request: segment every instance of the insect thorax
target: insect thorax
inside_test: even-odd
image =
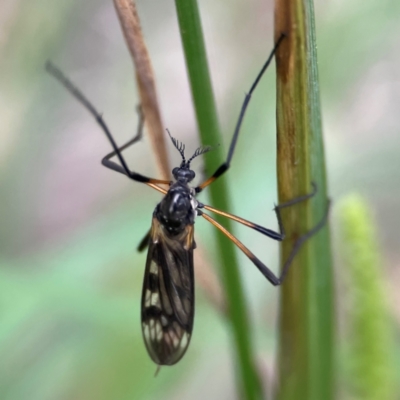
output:
[[[171,234],[176,235],[183,231],[188,224],[193,224],[197,213],[197,202],[194,196],[194,191],[187,184],[179,182],[174,182],[165,196],[155,209],[154,214],[159,221],[167,230]]]

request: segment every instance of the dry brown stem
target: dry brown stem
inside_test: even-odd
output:
[[[125,39],[135,67],[142,109],[145,117],[153,149],[156,156],[156,159],[162,178],[166,180],[170,179],[170,169],[165,141],[165,134],[158,103],[154,76],[149,56],[140,27],[140,23],[136,8],[134,1],[128,0],[113,0]]]

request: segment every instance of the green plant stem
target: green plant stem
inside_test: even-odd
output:
[[[221,143],[221,138],[207,61],[198,7],[196,0],[176,0],[176,5],[181,35],[197,119],[202,143],[207,144]],[[224,283],[226,299],[228,307],[228,315],[232,328],[237,364],[237,372],[240,376],[242,394],[240,398],[247,399],[259,399],[263,398],[261,387],[253,358],[253,353],[250,335],[249,321],[247,317],[244,292],[240,277],[234,245],[218,231],[217,236],[218,248],[220,252],[222,279]],[[229,210],[228,192],[225,176],[217,180],[209,189],[212,202],[215,207],[224,210]],[[224,159],[224,154],[221,148],[217,147],[213,153],[213,157],[205,157],[206,166],[208,171],[214,171],[217,165],[222,163]],[[229,220],[216,217],[217,221],[224,225],[227,229],[232,230]]]
[[[287,259],[296,240],[315,226],[325,213],[327,202],[325,169],[320,110],[313,7],[312,0],[276,0],[275,19],[275,37],[277,38],[284,32],[287,36],[277,54],[277,102],[278,154],[277,164],[280,202],[284,202],[311,191],[312,181],[318,185],[318,193],[314,198],[285,210],[283,217],[287,235],[281,249],[282,262]],[[282,288],[281,299],[279,360],[280,383],[277,397],[281,400],[293,399],[300,400],[328,400],[333,398],[333,289],[329,232],[327,226],[305,244],[293,263]]]

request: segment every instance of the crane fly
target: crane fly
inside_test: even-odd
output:
[[[177,140],[167,131],[174,146],[180,154],[182,159],[180,166],[172,170],[173,182],[151,178],[130,170],[121,152],[134,144],[141,138],[144,124],[144,118],[139,106],[139,124],[136,136],[122,146],[118,147],[108,127],[100,114],[87,99],[58,68],[48,62],[46,68],[94,117],[104,132],[112,146],[113,150],[102,159],[102,164],[106,167],[122,174],[135,181],[142,182],[165,195],[153,212],[151,228],[137,247],[141,251],[148,247],[141,303],[141,316],[143,337],[148,352],[152,360],[159,365],[173,365],[181,359],[188,348],[192,333],[194,316],[194,288],[193,251],[196,246],[194,239],[194,224],[197,216],[204,218],[225,234],[255,265],[272,285],[281,285],[292,261],[303,243],[322,228],[328,216],[329,203],[325,214],[318,224],[297,240],[288,259],[285,263],[280,276],[277,276],[243,244],[205,211],[209,211],[231,219],[255,230],[277,241],[282,241],[285,236],[280,210],[311,198],[316,194],[317,189],[314,183],[312,192],[279,205],[274,208],[278,220],[279,232],[268,229],[239,217],[201,203],[197,199],[197,195],[229,169],[244,115],[253,92],[272,59],[284,36],[283,34],[276,43],[268,58],[256,78],[244,100],[225,162],[217,168],[213,175],[198,186],[192,188],[189,184],[196,176],[190,165],[193,159],[210,151],[210,147],[199,147],[189,159],[185,157],[185,145]],[[110,159],[117,156],[119,163]],[[169,189],[164,189],[161,185],[167,185]]]

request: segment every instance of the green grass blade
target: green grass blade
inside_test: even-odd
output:
[[[287,35],[277,54],[277,75],[278,177],[280,202],[284,202],[311,191],[311,182],[318,184],[318,193],[313,199],[286,210],[283,216],[287,235],[281,250],[282,261],[287,259],[296,239],[317,224],[324,214],[327,206],[324,153],[323,149],[318,80],[313,5],[311,0],[296,0],[290,1],[276,0],[276,38],[283,32]],[[295,259],[282,289],[281,298],[279,361],[280,381],[278,395],[279,400],[330,400],[333,395],[333,293],[329,228],[325,228],[307,242]]]
[[[207,61],[198,7],[196,0],[176,0],[176,5],[181,35],[196,114],[202,143],[207,144],[221,143],[221,138]],[[261,387],[253,358],[249,324],[246,312],[245,298],[239,272],[238,265],[233,244],[218,232],[217,237],[218,246],[220,253],[222,278],[224,283],[225,291],[228,307],[228,316],[231,323],[238,367],[237,373],[240,374],[242,398],[249,399],[257,399],[262,398]],[[215,207],[224,210],[229,210],[229,204],[226,177],[222,177],[209,188],[212,202]],[[222,163],[227,154],[222,148],[217,147],[210,157],[205,157],[206,166],[208,171],[214,171],[217,166]],[[231,231],[231,225],[227,219],[215,218]]]

